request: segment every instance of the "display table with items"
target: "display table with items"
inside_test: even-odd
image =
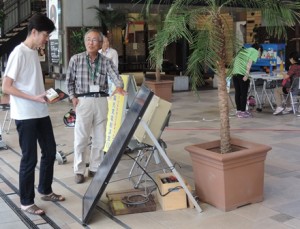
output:
[[[272,90],[278,86],[280,86],[283,79],[284,72],[280,73],[281,72],[273,72],[272,75],[268,74],[264,72],[251,72],[250,75],[250,82],[249,93],[248,91],[249,97],[254,96],[257,106],[257,111],[262,111],[262,107],[266,99],[268,103],[272,109],[273,110],[275,110],[273,104],[275,104],[275,98]],[[262,85],[261,90],[258,89],[258,85]]]

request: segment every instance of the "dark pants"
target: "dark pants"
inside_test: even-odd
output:
[[[245,81],[243,79],[244,76],[238,74],[233,76],[233,82],[235,90],[235,100],[237,111],[244,111],[246,110],[247,98],[248,91],[250,83],[250,81],[249,79]]]
[[[39,193],[46,195],[52,193],[53,168],[56,157],[56,142],[55,142],[52,124],[49,116],[45,117],[36,119],[22,120],[15,120],[16,125],[19,136],[19,142],[22,152],[22,158],[20,163],[19,180],[20,197],[21,203],[23,206],[34,204],[34,200],[35,194],[34,190],[35,172],[35,168],[38,160],[37,155],[37,141],[41,149],[40,172],[38,189]]]

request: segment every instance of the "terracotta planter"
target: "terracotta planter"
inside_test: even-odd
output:
[[[263,200],[264,188],[264,162],[268,151],[271,150],[272,147],[232,138],[231,143],[241,149],[235,152],[225,154],[221,154],[211,151],[211,149],[219,148],[220,142],[219,140],[206,143],[188,146],[184,148],[190,153],[192,161],[195,183],[196,192],[200,199],[202,201],[212,205],[224,211],[232,210],[244,205],[252,203],[260,202]]]
[[[167,101],[171,102],[172,95],[173,81],[169,80],[156,81],[154,80],[146,80],[145,83],[154,93],[154,94],[163,99]]]

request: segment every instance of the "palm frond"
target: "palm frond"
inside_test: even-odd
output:
[[[272,1],[272,3],[265,2],[266,5],[262,8],[262,16],[264,20],[267,30],[268,33],[277,37],[282,37],[286,38],[286,27],[290,27],[294,26],[298,21],[299,23],[300,13],[300,4],[299,2],[283,1],[278,1],[274,3],[274,1]]]
[[[190,31],[187,26],[187,23],[188,19],[186,14],[182,10],[181,12],[173,11],[173,13],[167,15],[165,20],[164,23],[163,29],[159,31],[158,32],[153,40],[151,40],[149,44],[150,52],[150,63],[151,63],[160,69],[162,64],[163,58],[163,53],[167,45],[182,38],[186,39],[188,41],[192,42],[192,35]]]
[[[104,8],[101,8],[97,6],[92,6],[87,9],[92,9],[96,11],[96,17],[102,25],[104,25],[108,28],[118,27],[125,28],[127,23],[135,20],[133,17],[129,17],[128,15],[128,11],[126,11],[122,9],[108,10]]]
[[[300,19],[300,5],[299,0],[295,1],[289,0],[174,0],[170,7],[163,23],[164,27],[150,43],[150,59],[155,66],[161,67],[164,51],[167,45],[173,42],[183,38],[189,43],[190,51],[187,70],[191,78],[192,89],[196,90],[198,85],[201,81],[205,66],[212,69],[219,77],[218,84],[218,91],[221,125],[220,129],[221,143],[221,152],[224,153],[230,152],[230,144],[229,119],[228,112],[226,81],[226,64],[232,69],[232,62],[228,63],[239,43],[237,41],[222,15],[226,9],[236,7],[244,7],[245,11],[250,9],[262,12],[263,22],[269,35],[279,38],[285,36],[287,27],[293,26]],[[153,0],[146,0],[148,8],[153,2]],[[242,60],[246,58],[242,53],[238,56]]]
[[[219,58],[215,50],[219,50],[221,45],[219,38],[218,30],[216,28],[211,22],[214,18],[210,15],[200,15],[202,14],[194,16],[192,20],[193,22],[196,21],[201,22],[201,27],[199,27],[199,24],[192,26],[197,30],[196,34],[193,38],[194,42],[189,46],[192,52],[189,59],[188,66],[188,72],[191,76],[192,83],[197,82],[196,78],[200,78],[200,83],[202,79],[202,75],[204,71],[204,67],[206,66],[212,69],[215,69],[215,66],[219,59]]]

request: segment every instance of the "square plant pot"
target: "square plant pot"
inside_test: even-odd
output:
[[[264,164],[267,153],[272,148],[268,146],[238,139],[232,137],[231,142],[233,148],[238,149],[234,152],[225,154],[215,153],[221,144],[219,140],[206,143],[193,145],[185,147],[185,148],[191,155],[196,193],[201,201],[208,203],[224,211],[229,211],[251,203],[262,202],[264,195]]]

